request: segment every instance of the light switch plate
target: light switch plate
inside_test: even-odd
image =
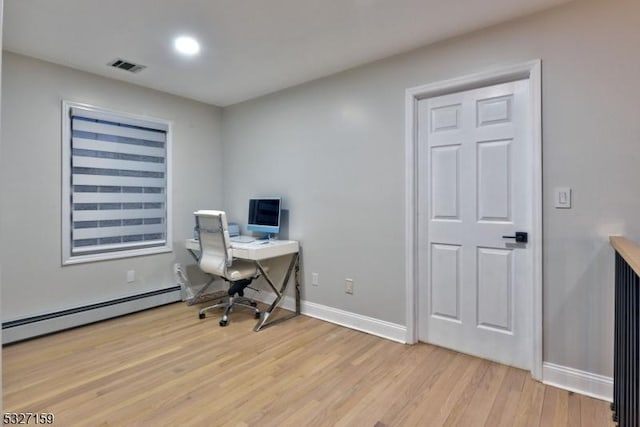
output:
[[[566,209],[571,208],[571,188],[567,187],[560,187],[555,189],[555,199],[554,204],[555,208]]]

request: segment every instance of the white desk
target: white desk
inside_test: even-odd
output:
[[[252,242],[246,243],[231,242],[232,253],[233,257],[238,259],[259,261],[299,252],[299,244],[297,241],[283,240],[277,240],[261,241],[257,240]],[[188,239],[185,244],[187,249],[193,251],[200,251],[199,241],[195,239]]]
[[[254,261],[260,272],[276,295],[276,298],[265,312],[262,313],[260,319],[254,328],[255,332],[273,324],[290,318],[300,314],[300,294],[299,271],[299,245],[298,241],[282,240],[256,241],[245,243],[231,242],[231,250],[233,258]],[[282,300],[288,284],[290,277],[295,268],[295,295],[296,307],[295,312],[290,315],[277,318],[268,322],[269,317]],[[290,255],[291,259],[290,263],[279,287],[276,287],[272,279],[261,263],[262,261],[286,255]],[[196,260],[199,260],[200,242],[195,239],[188,239],[184,242],[186,248]]]

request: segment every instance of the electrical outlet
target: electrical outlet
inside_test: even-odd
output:
[[[129,270],[128,272],[127,270],[126,277],[127,283],[131,283],[135,281],[135,270]]]
[[[179,270],[181,269],[181,264],[179,263],[174,263],[173,270],[174,274],[178,274]]]
[[[353,279],[351,279],[347,278],[346,280],[345,278],[345,292],[348,294],[353,294],[354,292],[354,283]]]
[[[312,273],[312,283],[310,283],[314,286],[318,286],[319,284],[319,277],[318,273]]]

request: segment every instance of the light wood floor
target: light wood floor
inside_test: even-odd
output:
[[[251,314],[238,310],[233,313],[229,327],[219,328],[217,314],[204,320],[197,319],[197,308],[179,303],[5,347],[3,353],[4,412],[53,412],[59,426],[372,426],[611,426],[608,403],[536,383],[527,372],[424,344],[406,346],[303,316],[292,319],[257,333],[251,332],[255,321]]]

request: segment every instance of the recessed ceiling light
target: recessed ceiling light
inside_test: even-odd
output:
[[[194,55],[198,54],[200,50],[200,46],[198,42],[194,38],[186,36],[177,37],[174,41],[174,46],[177,51],[183,54],[188,55]]]

